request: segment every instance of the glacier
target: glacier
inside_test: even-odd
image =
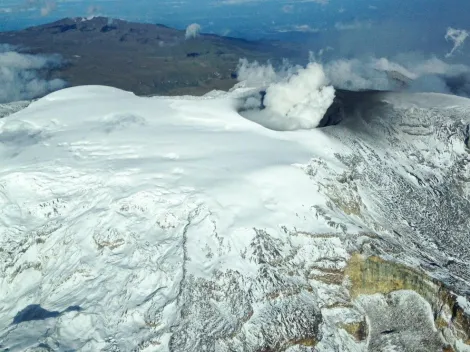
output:
[[[109,87],[89,86],[64,89],[38,100],[3,108],[0,126],[0,351],[411,351],[470,351],[470,155],[469,150],[470,100],[441,94],[364,93],[364,98],[348,100],[339,124],[305,130],[275,131],[239,115],[240,100],[252,92],[242,88],[227,92],[213,92],[203,97],[141,97]]]

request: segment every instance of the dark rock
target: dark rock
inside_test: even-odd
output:
[[[117,29],[117,27],[115,26],[106,25],[102,27],[100,31],[103,33],[106,33]]]
[[[76,30],[77,29],[77,25],[75,24],[71,24],[73,25],[59,25],[54,27],[57,28],[57,29],[59,33],[64,33],[68,31]]]

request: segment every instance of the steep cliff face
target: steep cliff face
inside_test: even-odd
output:
[[[438,95],[373,94],[343,106],[344,115],[336,125],[305,131],[272,131],[241,117],[236,110],[238,92],[214,94],[201,98],[141,98],[112,88],[84,87],[57,92],[0,121],[0,221],[0,348],[12,351],[30,350],[176,351],[289,351],[465,351],[469,350],[470,228],[470,162],[467,144],[470,107],[468,100]]]
[[[454,104],[445,105],[438,95],[417,95],[410,101],[404,102],[401,95],[386,95],[372,92],[369,101],[346,102],[340,125],[326,127],[325,132],[344,142],[352,152],[336,154],[337,159],[347,167],[348,171],[335,175],[324,163],[326,177],[333,181],[321,185],[329,199],[328,208],[346,217],[345,228],[350,223],[361,227],[367,235],[362,242],[353,244],[364,256],[353,253],[344,272],[350,283],[349,292],[366,314],[369,325],[369,350],[381,350],[388,344],[410,351],[426,350],[466,350],[469,342],[469,311],[459,304],[459,294],[468,295],[470,266],[468,247],[470,239],[470,197],[470,154],[466,142],[469,123],[468,108]],[[313,178],[317,180],[319,161],[308,169]]]
[[[423,272],[394,262],[388,262],[378,257],[373,256],[366,258],[356,253],[351,258],[345,272],[346,277],[350,280],[350,294],[355,298],[358,305],[364,309],[369,323],[370,335],[370,341],[369,350],[376,350],[393,336],[395,346],[401,338],[401,348],[408,351],[429,350],[435,350],[439,351],[443,348],[449,351],[462,349],[461,344],[470,346],[470,316],[458,302],[458,296]],[[417,339],[410,343],[406,338],[406,334],[412,334],[416,337],[421,336],[421,340]]]

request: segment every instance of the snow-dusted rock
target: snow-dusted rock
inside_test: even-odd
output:
[[[448,345],[464,346],[464,318],[441,334],[431,314],[435,307],[426,294],[433,295],[439,280],[461,295],[457,304],[467,310],[470,277],[469,154],[465,144],[470,108],[469,100],[439,95],[381,95],[352,107],[347,118],[337,126],[301,131],[272,131],[237,114],[239,92],[209,95],[203,98],[142,98],[106,87],[78,87],[57,92],[0,121],[0,348],[16,351],[46,349],[56,351],[352,351],[383,350],[421,341],[432,332],[428,351]],[[376,275],[386,283],[379,287],[356,288],[364,272],[356,268],[381,267],[380,261],[362,265],[362,257],[377,255],[411,269],[388,269]],[[411,307],[417,307],[413,319],[427,319],[417,331],[395,317]],[[380,333],[380,323],[402,329],[399,335],[370,340]],[[376,321],[382,313],[388,321]],[[394,304],[385,304],[391,296]]]

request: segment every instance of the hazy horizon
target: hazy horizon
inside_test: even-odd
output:
[[[204,32],[254,39],[278,39],[308,41],[315,41],[345,46],[348,41],[365,48],[365,40],[370,51],[377,51],[377,54],[412,50],[440,54],[440,50],[447,48],[444,37],[448,27],[470,30],[466,14],[470,13],[470,3],[462,0],[416,0],[412,1],[396,0],[305,0],[301,1],[263,0],[202,0],[198,2],[165,0],[158,1],[140,0],[133,1],[117,0],[4,0],[0,6],[0,31],[15,30],[31,26],[50,22],[67,17],[85,17],[98,15],[138,22],[159,23],[181,29],[192,23],[200,24]],[[467,60],[470,55],[466,52]]]
[[[311,57],[299,57],[298,62],[316,61],[324,65],[330,79],[336,86],[351,89],[395,89],[394,83],[383,75],[383,70],[397,72],[413,81],[413,90],[451,93],[470,96],[470,46],[466,43],[470,28],[466,14],[470,13],[470,3],[462,0],[416,0],[412,1],[398,0],[291,0],[204,0],[196,2],[163,0],[155,2],[148,0],[129,1],[125,0],[5,0],[0,7],[0,31],[13,30],[51,22],[67,17],[90,17],[101,16],[121,19],[134,22],[157,23],[183,30],[192,25],[202,32],[251,40],[270,39],[295,42],[302,47],[304,53],[311,51]],[[6,60],[6,65],[11,69],[11,61]]]

